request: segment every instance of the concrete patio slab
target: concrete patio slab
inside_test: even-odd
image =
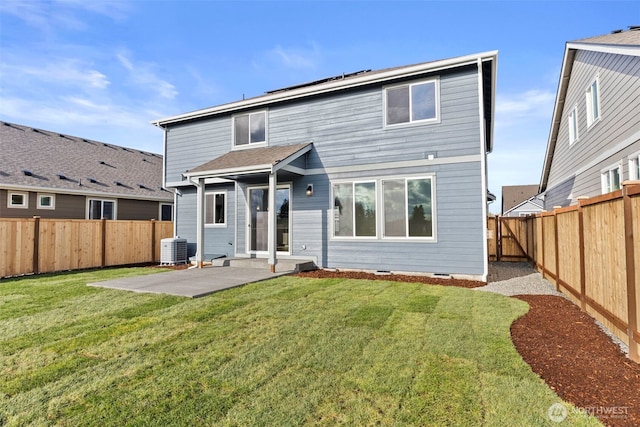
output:
[[[246,284],[265,280],[293,273],[295,270],[283,271],[272,273],[266,269],[231,267],[206,267],[201,269],[193,268],[181,270],[174,270],[166,272],[141,276],[123,278],[87,284],[90,286],[144,293],[153,293],[173,295],[194,298],[205,296],[216,292]]]

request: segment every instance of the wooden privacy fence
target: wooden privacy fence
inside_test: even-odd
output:
[[[46,219],[35,217],[27,219],[14,219],[0,218],[0,277],[122,265],[155,262],[160,262],[160,239],[173,236],[173,221],[76,220]]]
[[[509,260],[530,259],[544,276],[584,311],[592,315],[629,346],[631,360],[640,361],[640,183],[633,181],[624,183],[622,190],[592,198],[579,200],[578,206],[572,206],[523,218],[488,218],[489,231],[494,227],[495,242],[488,240],[490,259]]]

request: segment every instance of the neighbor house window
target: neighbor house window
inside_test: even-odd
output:
[[[439,120],[439,85],[437,80],[436,80],[390,87],[385,89],[385,124],[389,126],[416,122],[435,121]]]
[[[234,116],[233,120],[234,126],[234,144],[236,147],[247,146],[253,144],[266,143],[266,111]]]
[[[163,221],[172,221],[173,219],[173,205],[171,204],[162,204],[161,202],[160,207],[160,220]]]
[[[346,182],[332,185],[334,202],[334,237],[376,237],[376,182]]]
[[[212,226],[226,226],[226,192],[214,192],[205,194],[205,225]]]
[[[597,76],[590,85],[586,91],[587,122],[587,126],[589,127],[599,119],[601,114],[600,109],[599,79]]]
[[[574,106],[569,115],[568,121],[569,131],[569,139],[570,145],[577,141],[579,136],[578,131],[578,123],[577,110],[577,106]]]
[[[631,180],[640,180],[640,152],[629,157],[629,176]]]
[[[390,179],[382,181],[384,230],[383,237],[388,238],[434,238],[434,226],[433,219],[434,215],[433,202],[433,181],[431,177],[423,178]]]
[[[602,190],[603,194],[618,190],[621,188],[621,165],[617,165],[602,172]]]
[[[18,192],[9,192],[8,195],[7,207],[12,208],[20,208],[24,209],[28,208],[28,193]]]
[[[103,219],[112,220],[116,219],[116,205],[115,201],[111,200],[93,199],[89,199],[88,204],[88,219]]]
[[[37,197],[38,205],[37,203],[37,208],[40,209],[51,209],[51,210],[55,209],[55,196],[52,194],[38,194]]]

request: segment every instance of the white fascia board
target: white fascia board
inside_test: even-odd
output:
[[[614,54],[636,56],[640,56],[640,45],[630,45],[608,44],[590,43],[572,42],[568,42],[567,45],[569,49],[584,50]]]
[[[183,174],[187,179],[207,177],[208,178],[220,177],[238,175],[242,175],[260,173],[264,172],[271,173],[273,170],[273,165],[269,164],[265,164],[263,165],[255,165],[248,167],[240,167],[205,171],[201,171],[193,173],[187,173]]]
[[[117,193],[111,193],[65,189],[61,189],[48,187],[26,186],[9,185],[3,184],[0,187],[2,189],[15,191],[32,192],[38,192],[54,194],[63,194],[84,196],[89,197],[112,198],[153,201],[164,202],[172,201],[173,195],[172,197],[171,192],[167,192],[167,196],[172,198],[168,198],[137,195],[132,195]]]
[[[278,92],[244,100],[173,116],[150,122],[159,127],[166,125],[223,113],[227,113],[246,108],[258,108],[272,103],[290,100],[308,96],[332,92],[397,78],[409,77],[427,72],[435,72],[455,67],[475,64],[479,58],[483,61],[494,60],[497,56],[497,50],[481,53],[403,67],[394,68],[387,71],[370,73],[344,80],[338,80],[331,82]]]

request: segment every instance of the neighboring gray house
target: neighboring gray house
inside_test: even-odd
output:
[[[72,219],[173,220],[173,193],[162,188],[163,159],[161,155],[6,122],[0,122],[0,218],[27,218],[38,216],[43,218]]]
[[[544,202],[540,199],[538,195],[535,195],[519,203],[505,211],[502,215],[504,217],[520,217],[537,214],[544,210],[543,206]]]
[[[534,184],[532,185],[522,185],[502,186],[502,216],[519,216],[516,211],[514,215],[514,207],[522,205],[522,203],[531,199],[535,199],[535,197],[538,193],[538,185]],[[508,212],[511,215],[507,215]]]
[[[549,210],[556,206],[575,204],[580,196],[592,197],[619,189],[624,180],[639,179],[640,170],[640,27],[631,27],[625,31],[615,31],[610,34],[570,42],[566,44],[558,90],[539,190],[544,199],[545,209]]]
[[[165,187],[176,190],[176,234],[197,248],[197,265],[214,256],[267,258],[273,272],[278,257],[313,260],[319,267],[371,271],[416,272],[487,280],[486,234],[487,192],[486,154],[492,150],[493,121],[497,51],[484,53],[376,71],[368,70],[273,91],[257,97],[157,120],[153,123],[165,130]]]

